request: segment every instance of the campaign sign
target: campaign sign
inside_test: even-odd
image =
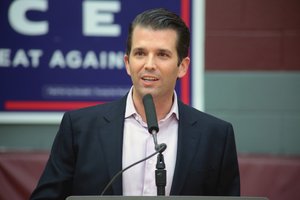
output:
[[[129,24],[137,14],[147,9],[161,7],[171,10],[180,15],[185,15],[184,20],[188,22],[190,17],[189,0],[153,0],[149,1],[131,0],[63,0],[12,0],[0,2],[0,112],[18,111],[22,112],[63,111],[114,100],[124,96],[131,87],[131,80],[126,72],[123,60]],[[176,90],[180,98],[184,98],[188,104],[189,99],[189,81],[188,77],[177,83]]]

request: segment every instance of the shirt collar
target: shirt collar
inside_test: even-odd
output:
[[[127,118],[133,115],[139,115],[136,110],[133,101],[132,94],[133,86],[132,86],[127,96],[126,106],[125,117],[126,118]],[[160,121],[164,121],[174,114],[176,117],[178,121],[179,119],[178,102],[176,91],[174,89],[174,97],[173,104],[170,111],[166,116],[165,118]]]

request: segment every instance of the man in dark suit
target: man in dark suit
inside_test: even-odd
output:
[[[128,94],[120,100],[105,104],[86,108],[65,113],[53,145],[50,156],[43,174],[36,188],[32,194],[31,199],[63,199],[71,195],[99,195],[115,174],[133,162],[149,155],[154,152],[154,146],[147,129],[146,118],[142,100],[146,94],[152,94],[155,105],[159,127],[158,140],[167,144],[167,148],[164,153],[166,162],[167,178],[166,195],[183,195],[236,196],[240,195],[240,184],[238,164],[233,129],[231,124],[204,113],[184,104],[178,99],[174,90],[177,79],[182,77],[186,74],[190,61],[188,54],[190,39],[190,32],[182,20],[175,14],[163,9],[154,9],[145,11],[136,17],[130,28],[127,43],[127,50],[124,58],[127,74],[131,77],[133,85]],[[105,195],[156,195],[156,189],[154,177],[155,163],[150,159],[133,167],[120,176],[105,193]]]

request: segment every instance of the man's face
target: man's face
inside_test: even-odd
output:
[[[146,94],[149,93],[155,98],[161,98],[163,99],[172,97],[177,78],[183,77],[187,71],[189,63],[189,58],[187,57],[183,59],[183,60],[178,67],[178,57],[176,49],[177,35],[176,31],[170,29],[160,30],[156,30],[146,27],[136,26],[133,31],[132,38],[132,46],[130,54],[124,56],[127,73],[131,77],[134,87],[133,93],[134,97],[141,98]]]

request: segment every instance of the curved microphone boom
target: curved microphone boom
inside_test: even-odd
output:
[[[166,148],[167,146],[165,144],[161,144],[160,146],[159,144],[159,149],[158,149],[152,154],[130,165],[116,173],[110,181],[106,186],[101,193],[101,196],[103,196],[107,190],[121,174],[132,167],[152,157],[159,153],[163,152]]]

